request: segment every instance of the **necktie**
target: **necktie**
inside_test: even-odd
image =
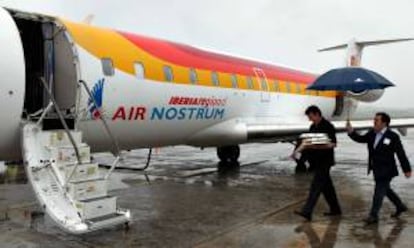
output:
[[[375,149],[381,139],[383,134],[381,133],[383,132],[378,132],[376,135],[375,141],[374,143],[374,147]]]

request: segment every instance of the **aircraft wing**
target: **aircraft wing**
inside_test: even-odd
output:
[[[255,140],[260,141],[268,142],[281,141],[291,141],[296,140],[296,137],[302,133],[309,131],[309,123],[304,123],[302,124],[246,124],[247,132],[247,139],[251,142]],[[414,127],[414,118],[402,118],[400,119],[392,119],[391,123],[391,127],[397,129],[404,135],[406,134],[406,129],[409,128]],[[351,122],[353,127],[357,130],[366,130],[372,128],[373,124],[373,120],[356,120]],[[338,132],[346,132],[346,121],[332,121],[333,124]]]

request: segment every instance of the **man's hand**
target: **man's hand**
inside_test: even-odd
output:
[[[411,171],[409,172],[405,172],[404,174],[406,178],[410,178],[412,176],[412,172]]]
[[[295,161],[299,159],[300,157],[300,156],[299,152],[294,151],[289,157],[291,158],[289,159],[295,160]]]
[[[346,123],[346,128],[348,133],[352,133],[354,131],[349,119],[348,119]]]

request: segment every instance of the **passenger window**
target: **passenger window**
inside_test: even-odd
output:
[[[264,78],[260,78],[261,85],[261,89],[264,91],[268,91],[268,86],[266,80]]]
[[[276,79],[274,82],[274,89],[275,91],[279,91],[280,90],[279,83]]]
[[[145,72],[143,64],[139,62],[135,62],[134,64],[135,74],[138,79],[144,79],[145,77]]]
[[[190,69],[190,80],[191,84],[197,84],[198,80],[197,73],[195,69]]]
[[[254,88],[253,83],[253,81],[251,77],[246,77],[247,85],[248,89],[253,89]]]
[[[292,91],[291,87],[290,82],[286,82],[286,89],[287,93],[291,93]]]
[[[101,59],[103,74],[106,76],[114,76],[115,71],[114,69],[113,62],[111,58],[103,58]]]
[[[236,75],[232,74],[231,77],[232,88],[238,88],[238,83]]]
[[[214,86],[219,86],[220,82],[219,84],[219,78],[217,72],[212,72],[211,75],[211,79]]]
[[[300,83],[296,83],[296,90],[298,94],[301,94],[301,90],[302,92],[301,88],[301,84]]]
[[[173,72],[171,67],[166,65],[163,68],[165,80],[169,82],[172,82],[173,80]]]

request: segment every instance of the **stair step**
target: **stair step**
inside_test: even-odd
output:
[[[96,198],[103,197],[107,195],[108,186],[107,188],[107,180],[103,179],[93,179],[91,180],[86,180],[70,182],[67,185],[67,189],[68,193],[72,198],[74,200],[78,201]]]
[[[114,196],[105,196],[107,197],[102,197],[81,201],[77,201],[75,205],[82,219],[88,219],[88,220],[97,218],[110,215],[116,213],[116,199],[118,199]]]
[[[57,146],[68,146],[72,145],[69,138],[64,130],[58,130],[56,131],[43,131],[39,137],[37,137],[41,139],[39,143],[44,145],[48,147]],[[71,131],[71,133],[74,139],[76,144],[82,143],[82,133],[79,131]]]
[[[103,216],[86,220],[86,221],[91,229],[98,229],[109,226],[113,226],[115,225],[128,223],[131,219],[128,211],[128,214],[124,213],[116,213]]]
[[[25,163],[28,180],[31,182],[35,195],[41,206],[54,222],[58,226],[67,232],[75,234],[82,234],[96,230],[122,224],[131,221],[131,215],[129,210],[124,210],[117,208],[116,198],[107,194],[108,189],[107,180],[100,176],[98,164],[90,162],[90,150],[87,144],[81,144],[82,138],[81,132],[75,131],[70,131],[73,135],[76,143],[80,146],[84,154],[82,159],[83,163],[76,165],[78,161],[76,160],[72,146],[64,130],[43,131],[36,123],[26,122],[22,128],[22,144],[23,158]],[[76,168],[70,182],[64,182],[75,167]]]
[[[100,178],[99,167],[97,163],[85,163],[83,164],[79,164],[73,174],[71,180],[71,182],[78,182],[91,180],[95,180]],[[75,166],[75,164],[67,165],[62,164],[52,163],[52,167],[60,182],[62,186],[66,183],[72,171]]]
[[[59,164],[73,164],[78,162],[75,151],[74,147],[71,145],[66,145],[62,146],[57,146],[47,147],[50,151],[50,159],[52,163]],[[78,144],[77,144],[81,162],[84,163],[90,163],[90,148],[87,144],[82,143]]]
[[[119,216],[123,216],[122,214],[114,213],[111,214],[99,217],[88,219],[87,222],[91,224],[104,221],[106,220],[115,218]]]

